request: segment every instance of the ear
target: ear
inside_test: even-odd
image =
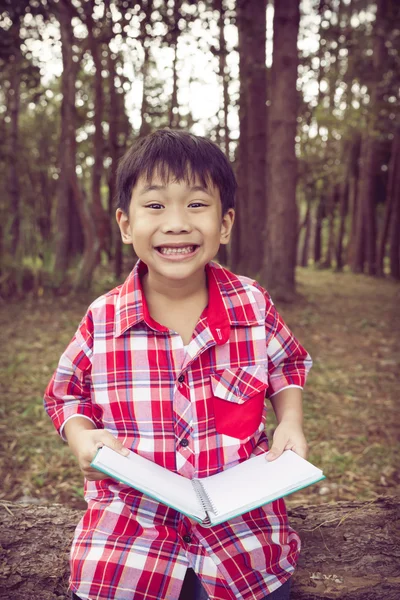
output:
[[[223,244],[228,244],[230,239],[232,229],[234,222],[235,216],[235,212],[233,208],[231,208],[223,215],[221,224],[220,243]]]
[[[128,216],[122,209],[118,208],[116,212],[116,218],[121,234],[123,244],[132,244],[132,238],[129,220]]]

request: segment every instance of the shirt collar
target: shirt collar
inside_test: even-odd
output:
[[[141,281],[141,277],[147,270],[146,264],[139,260],[121,287],[117,298],[115,316],[115,337],[122,335],[130,328],[143,321],[147,323],[152,329],[162,332],[168,332],[167,328],[161,325],[152,319],[149,313],[147,303],[143,291]]]
[[[209,294],[209,305],[210,317],[218,303],[222,301],[230,326],[244,326],[263,325],[265,322],[265,318],[254,296],[254,289],[252,285],[252,280],[239,277],[217,263],[211,261],[206,267],[208,276]]]
[[[215,262],[210,262],[206,267],[207,279],[209,291],[209,302],[206,311],[207,321],[213,336],[218,345],[224,344],[229,338],[230,326],[250,326],[264,323],[264,318],[252,294],[244,283],[235,275]],[[143,321],[153,330],[161,332],[168,332],[168,328],[161,325],[152,319],[149,313],[140,278],[147,270],[146,264],[139,260],[126,280],[120,288],[116,304],[115,319],[115,337],[122,335],[130,328]]]

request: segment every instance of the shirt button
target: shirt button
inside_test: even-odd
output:
[[[178,379],[178,382],[183,383],[185,379],[184,375],[180,375]]]
[[[186,439],[181,440],[180,444],[182,447],[186,447],[190,444],[189,443],[188,439],[184,438]]]
[[[184,535],[183,537],[183,541],[187,543],[190,543],[191,541],[191,536],[189,535]]]

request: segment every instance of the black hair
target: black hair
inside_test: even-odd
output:
[[[223,215],[230,208],[234,208],[237,183],[229,160],[217,145],[204,137],[198,136],[186,131],[179,130],[162,129],[136,140],[120,161],[118,166],[116,188],[116,195],[117,207],[121,209],[128,214],[133,189],[140,177],[144,177],[150,182],[155,172],[159,175],[164,185],[170,180],[171,176],[177,181],[185,181],[190,184],[197,177],[205,188],[210,181],[219,189]]]

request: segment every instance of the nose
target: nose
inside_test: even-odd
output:
[[[170,233],[174,234],[189,233],[192,231],[192,226],[190,222],[190,219],[187,213],[183,208],[177,207],[171,207],[165,211],[163,223],[161,228],[163,233]]]

